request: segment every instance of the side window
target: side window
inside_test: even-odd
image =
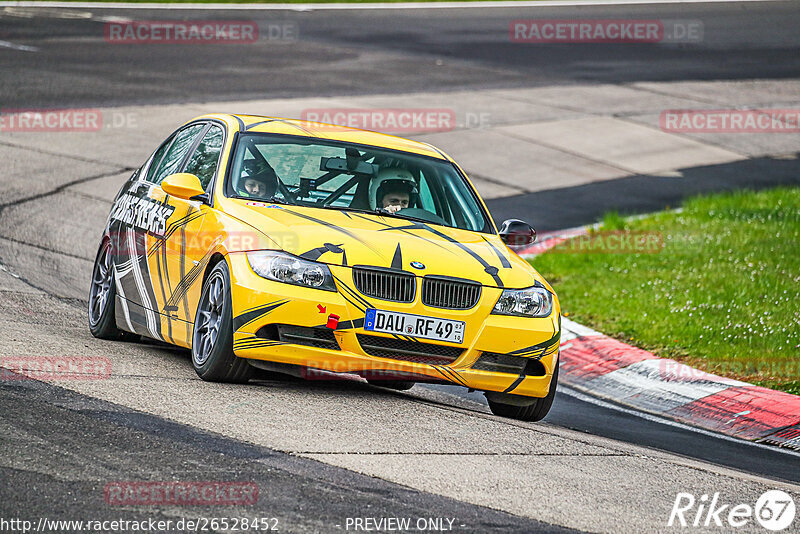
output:
[[[207,190],[216,172],[218,165],[219,157],[223,144],[224,132],[222,128],[213,124],[201,141],[188,163],[184,172],[190,173],[196,175],[199,179],[204,189]]]
[[[146,177],[144,178],[146,181],[153,182],[154,180],[153,178],[161,160],[162,160],[164,154],[171,144],[175,136],[172,136],[160,146],[155,153],[149,165]]]
[[[159,184],[164,178],[178,171],[179,166],[196,137],[206,126],[206,124],[196,124],[179,131],[158,165],[154,175],[148,174],[148,180]]]

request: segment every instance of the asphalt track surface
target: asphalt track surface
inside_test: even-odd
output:
[[[0,40],[40,49],[34,53],[0,47],[0,105],[5,108],[104,106],[287,96],[322,96],[481,88],[663,80],[797,78],[800,73],[800,11],[794,3],[625,7],[625,17],[701,20],[710,39],[698,45],[518,46],[507,42],[507,21],[520,18],[616,18],[620,11],[607,7],[432,11],[262,12],[112,12],[116,16],[142,19],[193,18],[297,22],[299,42],[193,47],[100,47],[105,13],[92,11],[91,17],[67,16],[64,10],[4,12],[0,18]],[[260,506],[247,514],[277,516],[288,532],[341,531],[346,516],[458,517],[463,532],[562,532],[556,522],[507,513],[495,503],[449,498],[435,487],[429,491],[332,460],[303,456],[176,421],[165,415],[138,410],[56,386],[31,381],[0,381],[0,440],[3,447],[0,516],[112,518],[120,514],[102,503],[102,485],[110,480],[255,479],[261,490]],[[545,426],[571,441],[597,446],[613,443],[631,455],[672,453],[664,466],[685,460],[702,480],[731,475],[722,466],[757,477],[800,483],[796,456],[677,428],[583,400],[561,391]],[[609,205],[620,206],[620,192],[639,186],[641,193],[630,196],[622,211],[652,210],[691,194],[691,177],[669,189],[651,187],[652,177],[639,177],[490,201],[495,218],[535,206],[546,222],[542,230],[593,222]],[[404,415],[423,406],[452,404],[471,424],[492,421],[479,396],[451,388],[416,388],[408,394],[387,392],[361,384],[315,384],[314,395],[330,396],[330,402],[362,401],[368,408],[385,407]],[[39,316],[58,314],[72,331],[83,328],[80,298],[37,294],[28,299],[12,300],[3,316],[26,326],[12,332],[11,346],[32,331]],[[16,250],[28,268],[8,286],[47,289],[53,275],[25,243],[36,242],[23,222],[4,233],[20,244]],[[797,163],[769,160],[720,170],[719,189],[755,171],[796,177]],[[185,357],[161,346],[136,344],[136,356],[187,368]],[[268,376],[255,387],[306,390],[292,381]],[[126,510],[127,517],[188,515],[185,510]],[[66,354],[93,342],[83,334],[64,336]],[[580,199],[579,207],[566,212],[551,207],[565,199]],[[68,218],[75,206],[43,205]],[[364,416],[343,432],[364,432]],[[193,509],[191,515],[225,515],[219,510]],[[486,435],[469,437],[488,441],[488,454],[499,454]],[[86,248],[95,235],[73,236]],[[583,522],[588,530],[608,530],[608,526]],[[675,493],[662,496],[667,510]],[[86,269],[84,263],[73,261],[72,269]],[[637,529],[624,524],[619,531]]]
[[[108,481],[109,462],[117,480],[170,480],[179,472],[190,480],[206,480],[208,474],[234,481],[245,480],[257,484],[262,497],[256,506],[247,509],[247,517],[276,518],[279,531],[310,532],[343,530],[355,510],[366,510],[373,517],[430,517],[433,509],[438,517],[459,518],[455,530],[481,532],[493,531],[518,533],[531,532],[566,533],[574,531],[406,488],[374,478],[223,437],[117,406],[40,382],[22,380],[0,389],[0,401],[4,407],[0,420],[4,428],[14,427],[15,431],[6,435],[4,446],[16,456],[35,456],[40,469],[52,468],[51,474],[0,466],[4,487],[21,489],[3,492],[2,517],[81,517],[81,513],[90,510],[92,519],[102,520],[148,518],[155,520],[175,520],[175,511],[158,509],[135,513],[103,504],[103,487]],[[226,515],[214,507],[201,507],[192,511],[200,517],[218,517]],[[25,440],[14,439],[23,431],[27,434]],[[42,448],[41,443],[51,444],[54,448]]]
[[[393,94],[461,88],[522,87],[582,83],[623,83],[660,80],[738,80],[768,78],[796,78],[800,70],[799,39],[800,13],[795,2],[649,5],[645,6],[419,10],[363,10],[302,12],[244,11],[109,11],[80,9],[39,11],[33,18],[31,8],[7,8],[0,19],[0,41],[41,48],[38,52],[21,53],[0,48],[0,92],[3,108],[47,106],[94,106],[356,94]],[[573,19],[621,17],[628,19],[660,19],[701,21],[705,37],[701,43],[655,44],[565,44],[528,46],[510,42],[508,32],[509,22],[517,19]],[[266,36],[270,24],[296,23],[299,40],[292,42],[261,40],[255,44],[102,46],[104,24],[109,16],[141,20],[255,20]]]

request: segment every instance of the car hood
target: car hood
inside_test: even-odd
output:
[[[529,287],[537,280],[544,281],[529,264],[507,248],[497,235],[462,230],[399,218],[339,210],[268,204],[253,202],[237,202],[236,217],[266,234],[282,250],[304,258],[333,265],[350,266],[362,265],[402,269],[420,275],[441,275],[473,280],[487,286],[517,288]]]

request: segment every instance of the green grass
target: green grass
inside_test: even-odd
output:
[[[660,233],[664,246],[659,253],[641,254],[578,253],[561,250],[547,253],[532,260],[535,267],[551,282],[560,298],[564,315],[623,341],[707,371],[800,395],[800,188],[781,188],[759,192],[745,191],[688,199],[681,212],[662,212],[640,219],[625,220],[613,212],[604,217],[602,230],[625,230]]]

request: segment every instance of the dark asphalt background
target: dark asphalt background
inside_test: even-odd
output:
[[[796,2],[609,7],[285,12],[259,11],[95,11],[92,19],[60,18],[58,10],[44,10],[32,18],[1,13],[0,40],[39,48],[38,53],[0,48],[0,108],[103,106],[279,97],[401,93],[476,88],[677,80],[741,80],[759,78],[797,78],[800,73],[800,11]],[[555,527],[411,490],[346,471],[179,426],[149,415],[129,411],[55,387],[28,381],[0,381],[0,448],[22,465],[33,458],[44,467],[39,471],[2,468],[1,480],[23,491],[2,494],[0,517],[73,517],[89,509],[93,518],[170,515],[160,510],[128,510],[121,514],[100,504],[102,480],[167,479],[191,465],[199,479],[209,469],[257,481],[262,491],[258,514],[285,515],[289,532],[300,517],[310,520],[297,531],[337,531],[336,524],[356,510],[370,510],[373,516],[452,516],[462,518],[469,531],[558,532]],[[490,201],[490,208],[497,219],[513,216],[527,217],[542,231],[592,222],[611,207],[630,214],[675,205],[689,194],[746,186],[755,187],[798,182],[798,160],[752,160],[696,170],[679,179],[641,176]],[[559,394],[548,421],[559,425],[690,456],[755,473],[798,482],[797,457],[683,431]],[[518,45],[508,42],[508,21],[521,18],[619,18],[701,20],[707,37],[703,43],[662,45]],[[297,23],[301,40],[294,43],[260,42],[254,45],[156,46],[103,46],[103,21],[96,17],[110,14],[143,20],[166,19],[258,20],[260,25],[287,21]],[[61,475],[71,470],[89,477]]]
[[[66,106],[98,106],[257,98],[399,93],[493,87],[525,87],[577,83],[624,83],[640,81],[703,80],[740,80],[762,78],[796,78],[800,72],[800,10],[795,2],[747,3],[481,9],[367,10],[292,12],[283,11],[93,10],[94,19],[56,18],[57,9],[35,18],[5,14],[0,19],[0,40],[41,48],[36,54],[0,49],[0,103],[4,107]],[[515,19],[566,18],[627,18],[699,20],[705,29],[702,43],[668,44],[588,44],[527,45],[509,42],[508,23]],[[256,44],[184,45],[106,45],[103,39],[104,15],[122,16],[136,20],[257,20],[262,38]],[[265,40],[268,24],[297,23],[299,41],[287,43]]]

